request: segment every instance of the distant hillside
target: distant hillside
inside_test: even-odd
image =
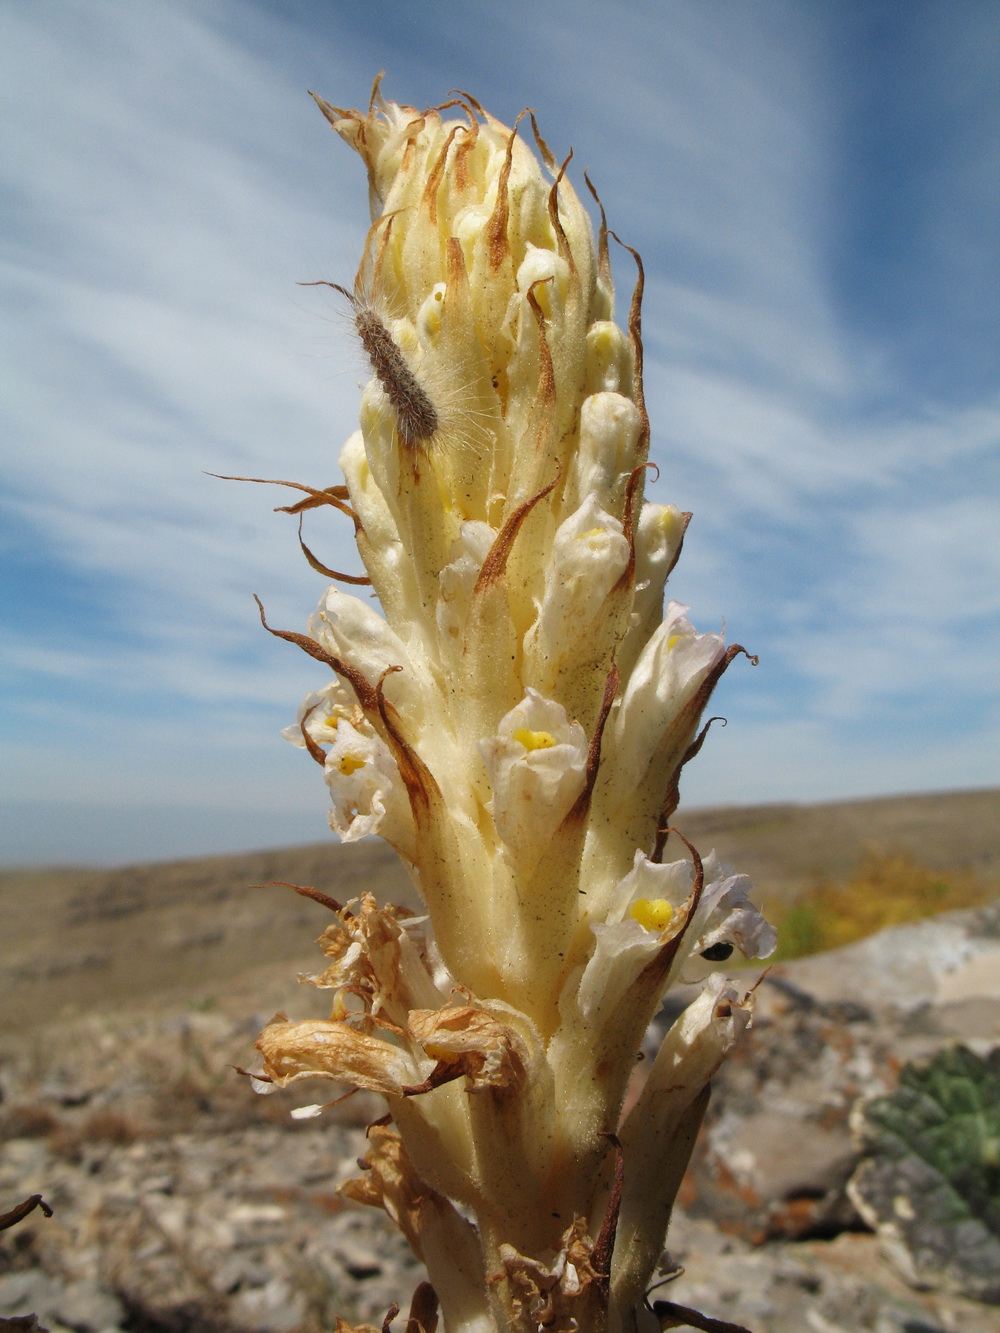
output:
[[[379,897],[418,905],[395,854],[380,841],[341,847],[332,837],[329,844],[103,870],[45,870],[0,872],[0,935],[4,942],[0,973],[0,1028],[11,1029],[92,1010],[156,999],[206,1001],[234,987],[253,987],[252,975],[312,966],[319,957],[310,945],[324,925],[324,909],[284,889],[250,887],[277,879],[313,885],[343,900],[369,889]],[[971,868],[1000,892],[1000,789],[875,799],[808,806],[787,805],[679,811],[673,822],[704,854],[714,846],[725,863],[750,873],[766,902],[786,901],[821,878],[839,879],[851,872],[866,849],[909,852],[919,863],[938,869]]]
[[[969,868],[1000,890],[1000,789],[876,798],[810,805],[777,805],[678,812],[673,821],[703,852],[714,846],[725,862],[750,874],[763,896],[784,899],[821,879],[838,880],[852,873],[864,851],[906,852],[922,865],[941,870]]]

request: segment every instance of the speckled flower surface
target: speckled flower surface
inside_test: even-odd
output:
[[[329,1020],[271,1023],[261,1036],[262,1087],[316,1076],[385,1093],[391,1122],[372,1132],[366,1171],[347,1192],[389,1211],[426,1263],[448,1330],[657,1328],[644,1296],[702,1111],[706,1082],[749,1020],[752,996],[715,972],[672,1030],[622,1115],[641,1039],[667,988],[733,953],[766,957],[775,938],[747,897],[747,883],[667,834],[682,767],[700,748],[702,711],[718,678],[740,648],[692,627],[684,607],[663,597],[690,516],[645,498],[649,425],[642,394],[641,271],[625,328],[616,324],[604,212],[595,242],[590,216],[532,123],[536,151],[467,96],[426,112],[384,101],[377,91],[367,112],[318,106],[367,167],[373,222],[349,304],[372,367],[356,431],[340,454],[346,486],[310,493],[348,514],[376,601],[330,586],[299,643],[330,670],[286,734],[324,767],[334,829],[345,841],[378,833],[400,852],[428,909],[424,920],[367,899],[339,908],[322,941],[329,965],[311,980],[334,993]]]

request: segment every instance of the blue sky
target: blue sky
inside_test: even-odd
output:
[[[273,624],[301,628],[321,589],[271,491],[215,481],[205,471],[336,482],[339,446],[354,427],[360,366],[343,321],[302,279],[352,280],[367,221],[362,164],[328,130],[305,89],[343,105],[365,104],[373,74],[384,67],[388,95],[421,106],[463,86],[508,122],[530,104],[557,156],[572,146],[598,185],[613,225],[646,259],[647,394],[661,479],[650,493],[696,514],[671,590],[703,629],[720,625],[762,658],[756,670],[737,661],[719,689],[714,710],[729,716],[685,777],[687,805],[823,799],[989,785],[998,782],[1000,615],[998,215],[1000,10],[992,0],[604,0],[396,4],[348,0],[9,0],[0,7],[3,369],[3,740],[4,862],[121,861],[323,839],[326,793],[312,764],[277,736],[320,669],[261,631],[250,593],[263,597]],[[344,530],[317,521],[309,536],[329,564],[349,567]]]

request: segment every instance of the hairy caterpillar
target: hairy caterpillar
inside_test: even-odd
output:
[[[337,284],[326,282],[303,283],[307,286],[329,286],[347,298],[354,313],[354,322],[359,338],[377,379],[396,414],[399,438],[404,446],[411,449],[425,447],[439,430],[439,414],[426,390],[422,387],[393,337],[373,308]]]

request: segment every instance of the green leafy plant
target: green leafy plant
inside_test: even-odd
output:
[[[894,1094],[859,1103],[853,1121],[867,1153],[849,1185],[851,1196],[863,1216],[880,1234],[908,1278],[919,1285],[942,1286],[983,1301],[1000,1303],[1000,1049],[984,1060],[960,1045],[941,1051],[929,1064],[904,1066]]]

